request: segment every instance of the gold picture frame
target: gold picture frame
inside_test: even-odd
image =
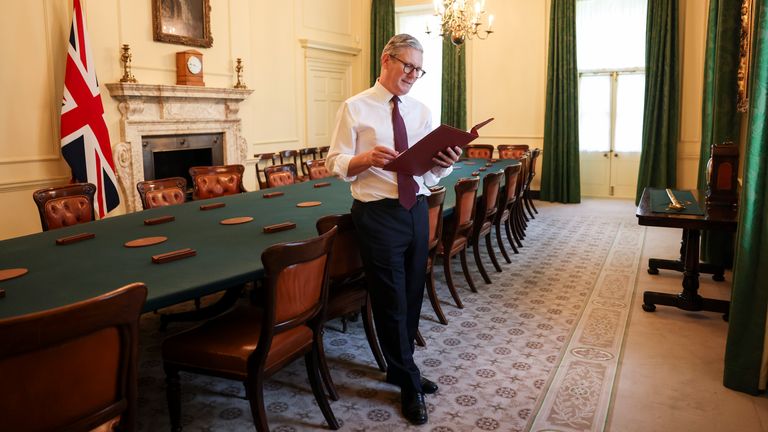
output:
[[[153,37],[155,41],[178,44],[197,47],[210,48],[213,43],[210,26],[210,0],[152,0],[153,24]]]
[[[754,12],[754,7],[753,0],[742,0],[741,11],[741,23],[739,49],[739,62],[737,74],[737,83],[738,87],[737,98],[737,112],[747,112],[749,104],[749,72],[751,64],[752,38],[752,32]]]

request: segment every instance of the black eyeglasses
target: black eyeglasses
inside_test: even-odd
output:
[[[416,77],[419,78],[423,77],[426,72],[422,69],[412,64],[405,62],[394,55],[388,55],[403,64],[403,71],[405,74],[409,74],[414,71],[416,72]]]

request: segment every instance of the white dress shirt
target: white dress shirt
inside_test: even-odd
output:
[[[326,165],[332,173],[351,183],[351,195],[363,203],[387,198],[398,199],[397,174],[377,167],[371,167],[355,176],[348,176],[348,168],[350,161],[355,155],[366,152],[379,145],[395,148],[392,123],[393,95],[377,81],[374,86],[346,100],[341,106],[337,115],[336,126],[332,136],[330,149],[326,159]],[[430,110],[426,105],[408,96],[400,96],[399,110],[406,126],[409,147],[416,143],[432,130]],[[437,166],[422,176],[413,177],[419,187],[418,195],[431,195],[428,187],[436,185],[440,179],[452,173],[452,167],[446,168]]]

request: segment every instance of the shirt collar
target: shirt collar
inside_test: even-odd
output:
[[[372,89],[373,89],[374,98],[384,104],[388,104],[391,100],[394,95],[381,84],[377,78],[377,80]],[[404,97],[400,95],[401,105],[404,101]]]

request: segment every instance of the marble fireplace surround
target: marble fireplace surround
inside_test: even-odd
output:
[[[121,83],[108,83],[106,85],[112,97],[118,101],[118,109],[121,113],[120,126],[120,141],[113,149],[117,175],[128,212],[142,210],[141,202],[136,189],[137,182],[144,180],[144,174],[142,150],[142,137],[148,136],[217,133],[223,134],[223,152],[224,164],[245,164],[247,153],[247,144],[241,133],[240,103],[253,92],[249,89],[216,88],[189,86],[158,85]]]

